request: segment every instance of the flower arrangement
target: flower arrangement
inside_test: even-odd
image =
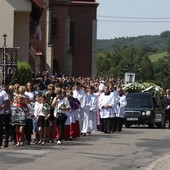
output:
[[[60,105],[59,110],[64,111],[68,110],[67,109],[67,107],[65,103],[64,103]]]
[[[152,93],[161,92],[164,90],[159,86],[158,86],[153,83],[143,83],[144,87],[142,91],[143,92],[151,92]]]
[[[139,83],[130,83],[128,84],[124,87],[123,88],[124,91],[127,92],[138,92],[142,91],[142,85]]]
[[[46,104],[43,104],[43,108],[42,109],[44,113],[46,118],[49,116],[50,112],[50,105],[48,103],[44,103]]]
[[[157,86],[153,83],[144,82],[143,84],[142,82],[143,90],[144,90],[152,86]]]

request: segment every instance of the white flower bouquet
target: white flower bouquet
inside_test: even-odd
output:
[[[65,103],[64,103],[60,105],[59,110],[64,111],[68,110],[67,109],[67,107]]]
[[[138,92],[142,91],[142,85],[139,83],[130,83],[128,84],[124,87],[123,88],[124,91],[127,92]]]
[[[46,118],[48,118],[48,117],[50,113],[50,105],[48,103],[44,103],[46,104],[43,104],[43,108],[42,109],[44,113]]]

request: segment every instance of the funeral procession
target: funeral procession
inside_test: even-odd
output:
[[[170,18],[167,7],[170,2],[153,1],[152,6],[148,1],[138,2],[131,0],[124,1],[94,0],[0,0],[0,23],[1,27],[0,32],[0,170],[100,170],[170,170],[170,27],[164,28],[159,33],[149,32],[149,24],[155,29],[153,24],[168,24]],[[130,34],[132,26],[138,31],[136,25],[146,25],[144,33]],[[147,10],[153,10],[153,16],[148,13],[139,13],[144,4]],[[166,17],[155,11],[156,7],[163,8]],[[107,36],[110,26],[113,32],[117,32],[121,34]],[[121,33],[123,29],[126,34]],[[136,13],[132,13],[135,8]],[[118,25],[122,27],[117,29]]]

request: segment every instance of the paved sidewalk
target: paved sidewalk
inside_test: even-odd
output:
[[[161,157],[160,158],[151,164],[147,169],[148,170],[170,170],[170,155],[166,155]]]

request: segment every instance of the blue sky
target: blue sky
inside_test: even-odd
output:
[[[98,8],[97,9],[97,39],[111,39],[121,37],[129,37],[143,35],[158,35],[162,32],[168,30],[169,32],[170,28],[170,0],[96,0],[99,4]],[[131,19],[128,17],[136,17],[136,19]]]

